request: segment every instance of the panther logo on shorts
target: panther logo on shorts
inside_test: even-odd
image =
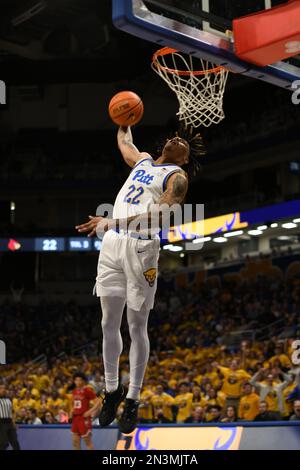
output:
[[[143,273],[147,282],[148,282],[150,286],[151,288],[154,284],[156,278],[157,270],[156,268],[151,268],[149,269]]]

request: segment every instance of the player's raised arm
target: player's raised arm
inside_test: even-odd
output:
[[[118,145],[120,151],[126,163],[132,168],[137,162],[139,160],[143,157],[137,148],[133,143],[133,139],[130,127],[120,127],[117,135]]]

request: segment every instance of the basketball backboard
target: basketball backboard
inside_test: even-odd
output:
[[[233,19],[286,3],[286,0],[222,0],[166,0],[113,0],[113,19],[115,26],[124,31],[157,44],[158,48],[168,46],[189,54],[228,68],[230,71],[268,82],[280,87],[293,90],[292,83],[300,78],[300,56],[263,67],[243,61],[237,57],[234,51],[234,41],[230,33]]]

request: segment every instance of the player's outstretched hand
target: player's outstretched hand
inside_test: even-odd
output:
[[[75,227],[78,232],[80,233],[84,233],[88,232],[88,237],[92,237],[95,236],[97,231],[101,232],[105,232],[109,230],[111,219],[109,219],[99,216],[93,216],[89,215],[89,221],[83,224],[79,225]]]

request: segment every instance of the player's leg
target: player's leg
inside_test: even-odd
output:
[[[127,317],[131,342],[129,355],[130,371],[130,378],[128,394],[127,394],[122,415],[119,421],[120,431],[126,434],[130,433],[135,429],[137,422],[140,393],[149,357],[150,346],[147,328],[148,320],[150,309],[145,303],[139,311],[137,311],[127,306]]]
[[[96,282],[96,290],[97,294],[100,298],[102,313],[103,347],[103,356],[105,375],[106,391],[110,393],[118,389],[119,359],[123,345],[120,330],[126,295],[126,280],[125,275],[119,261],[122,243],[118,234],[107,232],[104,237],[103,242],[102,249],[99,256],[98,271]]]
[[[127,254],[124,263],[124,269],[126,274],[127,284],[127,317],[131,341],[130,353],[129,357],[130,363],[130,379],[129,392],[126,398],[124,406],[124,411],[119,422],[119,426],[121,431],[126,434],[132,432],[136,427],[140,394],[144,376],[149,356],[149,342],[147,328],[149,313],[154,304],[154,300],[157,284],[157,269],[159,253],[159,239],[145,240],[137,240],[128,238],[127,243]]]
[[[127,317],[131,342],[129,355],[130,371],[130,379],[127,397],[134,400],[139,400],[144,377],[149,357],[150,346],[147,328],[150,310],[144,304],[139,312],[127,307]]]
[[[81,450],[81,439],[79,435],[80,434],[73,433],[72,435],[72,439],[73,449],[76,450]]]
[[[16,428],[14,424],[12,422],[8,427],[8,433],[7,431],[9,442],[13,450],[20,450],[20,445],[18,439]]]
[[[120,330],[123,312],[125,304],[125,299],[120,297],[101,297],[102,319],[103,343],[103,357],[106,391],[110,393],[118,389],[119,377],[119,360],[123,347],[123,343]]]
[[[94,448],[92,440],[92,435],[90,432],[88,435],[83,437],[83,439],[88,450],[94,450]]]
[[[122,254],[121,248],[122,244],[119,235],[110,231],[105,234],[102,247],[99,258],[98,269],[98,273],[96,281],[96,291],[101,300],[102,314],[103,346],[103,357],[105,376],[106,391],[102,408],[99,415],[99,421],[101,426],[107,426],[114,420],[119,403],[123,400],[125,393],[123,386],[119,384],[119,360],[123,345],[120,330],[126,295],[126,279],[120,261]]]
[[[103,342],[103,359],[105,375],[105,381],[106,391],[101,411],[99,417],[100,426],[108,426],[115,418],[118,406],[125,397],[126,393],[125,389],[119,382],[119,360],[123,347],[123,343],[120,330],[122,318],[125,302],[125,298],[121,297],[113,297],[101,296],[102,318]]]
[[[9,441],[7,431],[7,424],[5,423],[0,423],[0,450],[6,450],[9,444]]]

